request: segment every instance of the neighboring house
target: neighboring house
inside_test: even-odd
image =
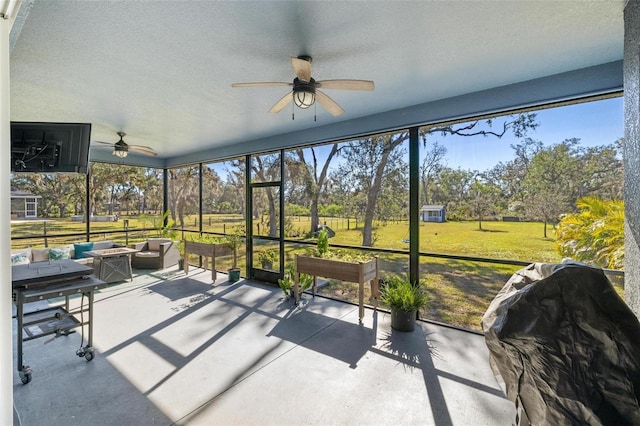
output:
[[[11,219],[21,219],[38,218],[38,199],[43,197],[36,195],[21,191],[11,188]]]
[[[443,222],[446,220],[445,211],[445,205],[423,205],[420,209],[421,220],[425,222]]]

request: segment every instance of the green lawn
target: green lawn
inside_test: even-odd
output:
[[[555,262],[561,259],[554,249],[554,238],[543,238],[543,224],[526,222],[517,223],[511,222],[484,222],[482,231],[478,230],[478,222],[461,222],[427,223],[421,222],[420,227],[420,251],[427,253],[439,253],[478,257],[530,261],[528,260]],[[374,231],[376,247],[408,249],[408,244],[402,241],[408,238],[408,224],[404,222],[378,226]],[[360,245],[362,241],[360,230],[337,231],[331,242],[346,244]],[[552,231],[548,235],[554,237]]]

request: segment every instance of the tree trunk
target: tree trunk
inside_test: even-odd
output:
[[[425,205],[429,205],[430,204],[429,200],[428,187],[428,180],[425,176],[424,178],[423,176],[422,183],[424,202]]]
[[[266,194],[267,194],[269,209],[269,236],[273,237],[277,237],[277,223],[275,199],[271,188],[267,188]]]
[[[388,148],[384,152],[376,169],[374,179],[367,195],[367,201],[362,234],[363,234],[363,241],[362,245],[369,247],[373,246],[372,230],[377,198],[382,185],[382,180],[390,153],[397,145],[397,143],[391,143]]]
[[[318,229],[319,221],[318,201],[318,197],[315,197],[312,201],[310,206],[311,226],[311,231],[312,233],[316,231]]]
[[[307,194],[309,195],[310,203],[310,232],[312,233],[316,232],[319,224],[319,203],[320,193],[325,183],[328,171],[329,165],[332,159],[336,155],[338,148],[338,144],[334,143],[330,152],[325,162],[319,175],[317,175],[317,160],[314,149],[311,147],[313,158],[313,175],[311,172],[308,165],[306,163],[303,150],[300,149],[296,151],[299,158],[300,162],[304,164],[305,176],[305,180],[307,183]]]

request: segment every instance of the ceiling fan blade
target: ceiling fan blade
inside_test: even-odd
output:
[[[142,154],[152,156],[157,156],[157,153],[151,148],[146,146],[132,145],[128,145],[128,147],[129,151],[133,151]]]
[[[343,113],[344,111],[336,102],[324,93],[316,89],[316,101],[318,101],[322,107],[334,116],[337,116]]]
[[[297,77],[301,81],[306,82],[310,82],[311,78],[311,62],[307,60],[293,57],[291,59],[292,65]]]
[[[240,87],[265,87],[286,86],[290,86],[294,85],[292,83],[280,82],[252,82],[248,83],[235,83],[231,85],[231,86],[235,88]]]
[[[288,93],[275,104],[269,111],[271,113],[277,113],[279,112],[291,102],[293,101],[293,93],[292,91]]]
[[[316,87],[326,89],[350,90],[373,91],[374,89],[374,81],[366,80],[335,79],[337,80],[324,80],[316,82]]]
[[[96,141],[92,141],[95,143],[109,145],[113,146],[115,144],[112,142]]]

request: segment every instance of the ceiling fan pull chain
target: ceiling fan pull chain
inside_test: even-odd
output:
[[[317,103],[314,102],[314,122],[318,121],[317,120],[316,114],[317,112]]]
[[[295,119],[295,111],[294,104],[293,102],[291,103],[292,107],[292,121],[296,120]]]

